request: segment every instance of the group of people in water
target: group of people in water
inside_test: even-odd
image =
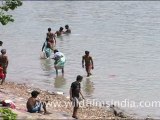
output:
[[[62,69],[62,75],[64,75],[64,66],[66,59],[65,61],[65,57],[64,54],[56,49],[56,37],[58,37],[62,35],[63,34],[70,34],[71,32],[71,28],[70,30],[69,25],[65,25],[65,27],[66,31],[63,31],[63,27],[60,27],[59,31],[57,31],[54,33],[51,32],[51,28],[48,28],[48,32],[46,34],[46,40],[43,45],[42,47],[42,51],[43,55],[42,54],[41,58],[51,58],[49,57],[53,58],[55,60],[54,65],[54,66],[56,70],[56,75],[58,75],[58,69]],[[85,63],[85,68],[87,73],[87,77],[90,77],[88,76],[92,75],[91,73],[91,69],[95,68],[94,67],[93,60],[91,56],[89,55],[89,51],[85,51],[85,55],[83,56],[82,57],[82,66],[84,69],[84,65]],[[52,53],[54,53],[53,57],[52,57]]]
[[[48,28],[48,31],[45,43],[43,45],[42,50],[45,55],[45,58],[51,58],[55,60],[54,65],[56,71],[56,75],[58,75],[58,69],[62,69],[62,76],[64,75],[64,71],[65,57],[63,53],[58,51],[59,50],[55,49],[56,45],[56,37],[58,37],[62,35],[63,34],[67,34],[71,33],[71,31],[68,25],[65,25],[66,31],[63,31],[63,27],[60,27],[59,30],[54,33],[51,32],[51,28]],[[80,94],[84,100],[84,97],[81,91],[81,87],[80,82],[82,81],[83,77],[80,75],[78,75],[75,82],[72,83],[70,89],[70,99],[73,103],[74,107],[73,109],[73,113],[72,117],[77,119],[77,113],[79,106]],[[91,74],[91,69],[94,69],[94,65],[92,57],[91,58],[90,53],[89,51],[85,51],[85,55],[82,56],[82,68],[85,68],[87,74],[87,78],[88,77],[93,74]],[[39,107],[35,106],[37,107],[37,110],[39,110],[39,108],[41,105],[42,104],[37,104]],[[51,54],[53,50],[54,56],[53,54],[53,58]],[[30,112],[35,111],[33,110],[29,110]],[[31,98],[33,98],[34,100],[34,98],[33,94]],[[46,111],[46,108],[44,108],[44,111]],[[37,95],[40,93],[36,93]]]
[[[51,58],[55,60],[54,65],[56,71],[56,75],[58,75],[58,69],[61,69],[62,71],[62,75],[64,75],[64,65],[66,61],[65,59],[65,55],[61,52],[56,49],[56,37],[58,37],[62,35],[63,34],[70,34],[71,32],[71,28],[70,30],[69,25],[65,25],[65,29],[67,30],[63,31],[63,27],[60,27],[60,29],[54,33],[51,30],[51,28],[48,28],[48,32],[46,34],[46,40],[43,45],[42,47],[42,51],[43,55],[42,54],[41,58]],[[54,54],[52,57],[52,53],[54,53]]]
[[[46,39],[42,47],[42,51],[44,55],[43,58],[49,59],[48,58],[54,59],[54,66],[56,71],[56,75],[58,75],[58,69],[61,69],[62,71],[62,77],[64,74],[64,65],[66,61],[65,59],[65,55],[61,52],[56,49],[56,37],[58,37],[64,34],[70,34],[71,32],[71,28],[70,30],[69,25],[65,25],[65,31],[63,31],[63,27],[60,27],[59,30],[54,33],[51,30],[51,28],[48,28],[48,32],[46,34]],[[73,109],[73,113],[72,117],[77,119],[77,111],[79,107],[80,94],[84,100],[84,97],[81,91],[81,86],[80,84],[83,78],[81,75],[77,75],[76,81],[71,84],[70,91],[70,99],[73,103],[74,107]],[[37,91],[33,91],[31,92],[31,96],[28,100],[26,106],[27,104],[27,108],[28,112],[33,113],[42,111],[41,110],[41,106],[44,110],[44,114],[50,113],[46,111],[46,104],[36,99],[37,97],[40,93]],[[0,57],[0,79],[2,80],[1,84],[3,84],[5,80],[7,71],[8,63],[8,58],[6,54],[6,49],[3,49],[2,47],[3,43],[4,42],[0,41],[1,52]],[[87,73],[87,77],[88,77],[93,74],[91,74],[91,69],[94,69],[93,59],[92,58],[89,53],[90,53],[89,51],[85,51],[85,55],[82,56],[82,68],[85,68]],[[53,57],[52,55],[53,52]]]
[[[6,77],[8,64],[8,56],[6,54],[6,49],[3,49],[3,43],[4,42],[0,41],[0,48],[1,52],[0,57],[0,72],[1,86],[4,82]]]

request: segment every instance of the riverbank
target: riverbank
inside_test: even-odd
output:
[[[25,84],[19,84],[11,82],[7,82],[3,84],[5,85],[0,86],[0,98],[1,100],[8,99],[12,100],[15,104],[16,105],[16,109],[12,109],[14,112],[18,114],[18,118],[28,119],[32,118],[33,119],[72,119],[72,108],[71,103],[68,97],[61,95],[58,94],[53,92],[43,91],[39,89],[27,87]],[[105,105],[102,107],[97,107],[90,104],[82,107],[79,110],[78,117],[81,119],[132,119],[123,113],[114,113],[117,112],[112,109],[106,109]],[[28,113],[26,110],[26,104],[27,100],[30,96],[30,94],[32,90],[36,90],[40,92],[39,98],[43,101],[47,103],[47,110],[53,114],[45,115],[37,113]]]

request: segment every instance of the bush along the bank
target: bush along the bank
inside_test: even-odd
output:
[[[10,109],[6,108],[0,108],[0,114],[2,115],[0,115],[3,119],[4,120],[16,120],[17,116],[17,114],[13,113]]]

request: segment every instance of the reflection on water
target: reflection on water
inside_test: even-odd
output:
[[[48,75],[46,76],[49,76],[54,73],[52,72],[55,72],[54,67],[54,61],[51,59],[42,59],[40,60],[41,64],[41,67],[43,71]]]
[[[94,90],[94,85],[92,81],[91,82],[91,78],[86,78],[86,80],[84,80],[84,88],[83,86],[84,90],[84,91],[87,96],[91,96],[93,94]]]
[[[63,35],[61,36],[57,36],[58,39],[62,41],[63,41]]]
[[[66,84],[66,79],[62,76],[58,76],[55,78],[54,85],[55,88],[60,88]]]
[[[51,59],[42,59],[40,60],[41,62],[41,67],[43,71],[51,71],[53,68],[53,62],[55,62]]]

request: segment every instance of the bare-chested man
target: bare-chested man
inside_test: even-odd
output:
[[[2,49],[1,51],[0,60],[0,65],[3,69],[4,79],[3,78],[1,84],[3,84],[5,80],[7,72],[8,62],[8,58],[6,54],[6,49]]]
[[[53,49],[56,44],[56,41],[55,34],[51,32],[51,28],[48,28],[48,33],[46,34],[48,39],[49,39],[49,43],[50,42],[52,46],[51,46]]]
[[[40,93],[37,91],[32,91],[31,94],[31,96],[28,100],[26,105],[28,112],[33,113],[39,112],[37,113],[42,112],[41,109],[42,106],[44,110],[44,114],[47,114],[48,113],[46,109],[46,104],[41,102],[35,98],[37,98],[37,97]]]
[[[57,30],[55,34],[57,34],[57,37],[62,35],[64,33],[63,28],[64,27],[60,27],[58,32]]]
[[[94,69],[93,59],[92,58],[89,54],[89,51],[85,51],[85,55],[83,56],[82,57],[82,66],[84,69],[84,62],[85,64],[86,71],[87,73],[87,77],[88,77],[93,74],[91,74],[91,69]]]
[[[71,33],[71,28],[70,30],[69,25],[65,25],[66,32],[65,30],[64,34],[68,34]]]

